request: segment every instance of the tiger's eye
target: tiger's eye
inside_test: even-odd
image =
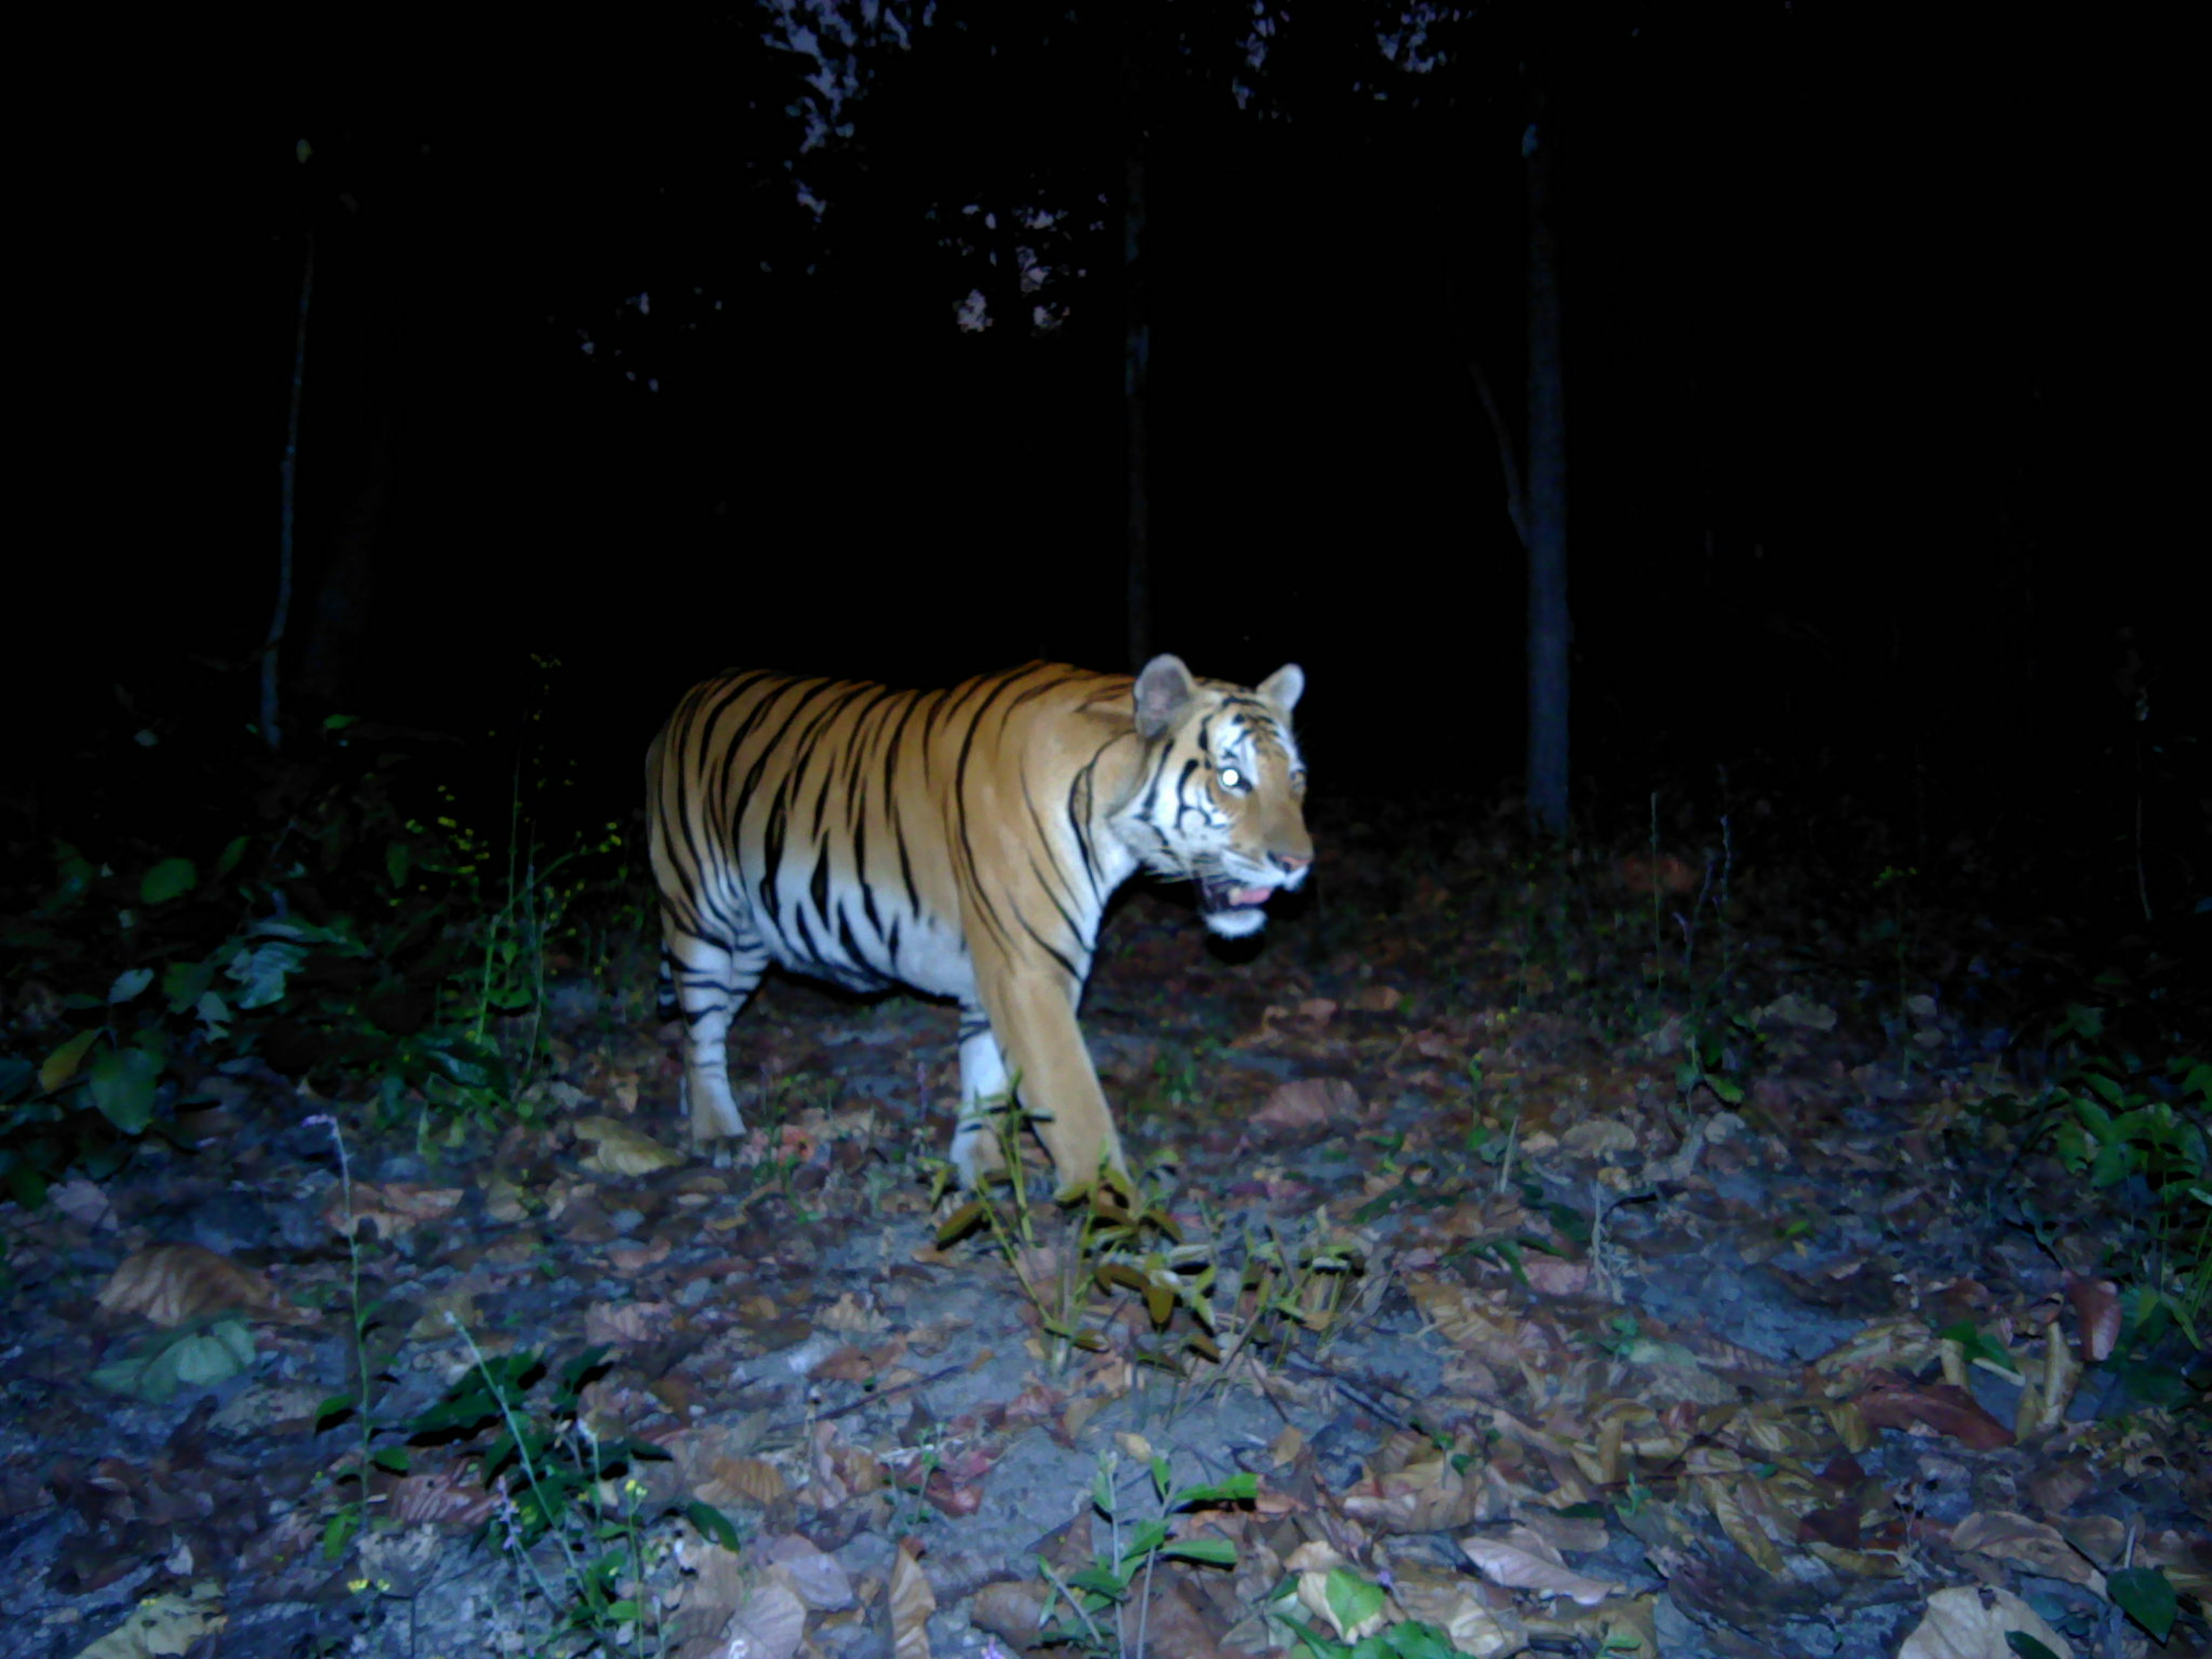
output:
[[[1244,781],[1241,774],[1235,767],[1224,767],[1219,773],[1220,781],[1224,787],[1233,790],[1239,788]]]

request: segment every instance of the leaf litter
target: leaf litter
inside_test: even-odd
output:
[[[925,1165],[950,1115],[951,1015],[910,999],[860,1005],[776,981],[738,1025],[732,1058],[756,1079],[750,1139],[712,1163],[683,1147],[666,1043],[621,1018],[563,1033],[559,1112],[447,1153],[365,1139],[344,1190],[327,1139],[273,1073],[226,1105],[223,1129],[0,1219],[12,1290],[0,1363],[0,1551],[12,1589],[0,1656],[534,1651],[556,1616],[492,1549],[504,1482],[428,1437],[368,1468],[366,1527],[327,1547],[361,1418],[325,1409],[371,1372],[382,1425],[429,1412],[479,1364],[593,1352],[575,1413],[599,1443],[633,1442],[641,1513],[724,1516],[671,1524],[634,1595],[658,1599],[661,1651],[690,1656],[1137,1651],[1187,1659],[1284,1651],[1299,1628],[1346,1644],[1424,1624],[1453,1652],[1988,1654],[2076,1651],[2155,1581],[2195,1620],[2212,1583],[2212,1466],[2203,1416],[2123,1394],[2101,1372],[2120,1327],[2115,1289],[2001,1230],[1979,1193],[2008,1154],[1963,1115],[1998,1085],[1984,1045],[1925,996],[1907,1010],[1909,1062],[1847,988],[1771,984],[1721,1045],[1682,1010],[1598,1014],[1496,894],[1516,879],[1498,854],[1467,846],[1411,885],[1379,853],[1345,852],[1326,908],[1287,919],[1249,961],[1212,954],[1170,898],[1138,896],[1117,915],[1086,1006],[1085,1029],[1132,1143],[1176,1155],[1158,1180],[1158,1231],[1101,1272],[1053,1218],[1012,1257],[936,1237]],[[1020,1283],[1075,1285],[1068,1341]],[[1160,1505],[1248,1476],[1251,1497]]]

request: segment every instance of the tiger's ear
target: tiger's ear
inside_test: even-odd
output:
[[[1294,663],[1279,668],[1255,688],[1256,695],[1273,708],[1279,716],[1287,720],[1304,691],[1305,681],[1302,668]]]
[[[1195,682],[1184,663],[1173,654],[1161,654],[1150,660],[1134,680],[1133,693],[1137,734],[1149,741],[1162,735],[1173,727],[1195,692]]]

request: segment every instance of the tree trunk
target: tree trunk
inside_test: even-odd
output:
[[[1562,306],[1553,210],[1554,136],[1544,124],[1541,100],[1522,140],[1528,191],[1528,432],[1524,537],[1528,563],[1527,805],[1531,828],[1551,836],[1564,836],[1569,829],[1571,618],[1568,600]]]
[[[1137,672],[1152,656],[1152,607],[1149,538],[1148,311],[1140,255],[1146,212],[1144,111],[1139,79],[1140,46],[1132,24],[1127,47],[1123,294],[1125,310],[1124,372],[1126,496],[1126,619],[1129,670]]]
[[[307,244],[297,307],[295,349],[285,443],[280,462],[279,564],[277,590],[270,623],[260,657],[259,733],[270,751],[282,748],[279,722],[279,650],[285,635],[291,604],[295,563],[296,464],[303,396],[307,330],[314,275],[314,245],[311,236]]]

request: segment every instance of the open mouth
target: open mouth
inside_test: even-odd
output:
[[[1264,905],[1274,890],[1271,886],[1237,885],[1224,878],[1208,876],[1200,878],[1199,884],[1201,908],[1210,915],[1257,908]]]

